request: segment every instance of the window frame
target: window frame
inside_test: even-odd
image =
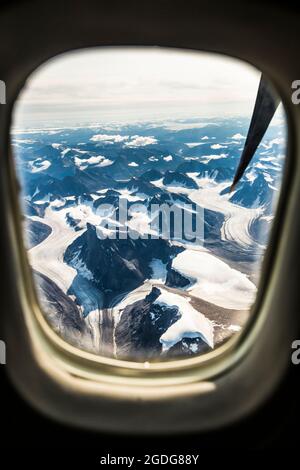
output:
[[[54,417],[63,421],[96,429],[115,430],[127,429],[129,417],[134,415],[130,425],[132,431],[181,430],[207,429],[229,422],[253,408],[270,393],[282,375],[288,362],[288,350],[279,349],[280,328],[285,324],[284,338],[286,346],[299,322],[289,311],[289,325],[281,321],[278,312],[273,344],[266,340],[267,330],[274,307],[274,289],[283,282],[281,269],[284,264],[282,246],[287,247],[293,220],[286,213],[294,203],[298,189],[295,181],[299,170],[296,160],[296,127],[300,114],[296,107],[292,106],[287,93],[288,77],[292,77],[276,57],[275,50],[269,55],[268,42],[263,40],[261,24],[249,23],[242,34],[246,41],[247,28],[257,32],[264,47],[258,48],[258,40],[249,48],[247,43],[237,44],[230,29],[235,21],[243,21],[239,13],[248,9],[249,13],[266,14],[261,7],[241,5],[236,12],[227,6],[228,12],[218,13],[217,18],[224,40],[216,45],[206,23],[215,20],[215,10],[208,8],[194,17],[193,8],[181,18],[180,2],[172,4],[172,19],[147,17],[139,10],[139,22],[131,23],[129,6],[119,2],[118,21],[129,21],[131,27],[120,31],[115,23],[112,6],[99,5],[93,0],[81,5],[85,16],[91,26],[91,32],[85,36],[86,30],[79,10],[74,14],[75,26],[70,38],[64,35],[63,23],[50,11],[45,12],[43,6],[34,2],[6,10],[6,21],[13,21],[17,12],[25,25],[27,19],[31,25],[37,11],[48,20],[47,28],[57,27],[58,36],[52,44],[45,40],[42,29],[38,27],[33,45],[23,56],[14,57],[7,64],[7,104],[0,109],[0,117],[2,137],[0,144],[3,156],[1,180],[1,209],[5,232],[1,236],[1,250],[6,249],[7,260],[0,262],[7,275],[7,284],[12,290],[16,281],[15,295],[10,294],[1,319],[8,348],[8,357],[11,362],[8,372],[22,394],[35,406]],[[105,45],[155,45],[221,53],[248,62],[263,71],[271,80],[284,102],[289,127],[287,156],[281,192],[269,244],[264,260],[259,288],[251,319],[242,332],[211,353],[193,358],[154,364],[146,369],[142,364],[101,357],[81,351],[65,342],[49,326],[39,308],[23,242],[16,181],[9,141],[9,135],[13,105],[28,76],[40,65],[53,56],[76,49]],[[22,33],[30,45],[30,36],[23,26],[21,33],[13,39],[19,52],[23,50]],[[277,365],[269,376],[269,383],[261,383],[267,368],[275,358]],[[189,420],[182,416],[183,411],[176,408],[183,400],[189,411]],[[71,1],[62,13],[61,20],[66,20],[71,7]],[[267,364],[256,363],[260,351]],[[94,18],[101,13],[102,31]],[[0,34],[11,39],[11,32],[5,29]],[[18,332],[18,345],[13,337],[16,328]],[[177,27],[179,22],[184,26],[179,35]],[[155,30],[151,30],[154,19],[158,20]],[[21,365],[17,358],[21,356],[26,360]],[[227,406],[226,410],[220,410],[220,403]],[[139,34],[145,29],[147,35]],[[112,36],[107,42],[107,34]]]

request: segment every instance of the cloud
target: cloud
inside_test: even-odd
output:
[[[87,159],[83,159],[76,157],[74,158],[74,162],[76,166],[77,166],[81,169],[85,169],[89,165],[95,165],[103,167],[113,164],[113,161],[112,161],[105,157],[101,155],[97,156],[93,156]]]
[[[123,136],[118,134],[114,135],[102,134],[97,134],[90,138],[91,141],[97,142],[114,143],[118,143],[123,142],[129,139],[129,136]]]
[[[229,154],[221,153],[223,154],[216,155],[214,154],[210,155],[206,155],[201,158],[201,161],[204,163],[209,163],[210,160],[214,160],[226,158],[228,155]]]
[[[127,135],[113,134],[112,135],[108,134],[97,134],[90,138],[91,141],[96,142],[102,142],[106,144],[123,143],[125,146],[134,148],[135,147],[139,147],[153,144],[157,143],[157,139],[152,136],[147,137],[136,135],[131,136]]]
[[[125,143],[125,146],[130,147],[137,147],[150,145],[155,144],[157,143],[157,139],[153,137],[146,137],[135,135],[137,136],[133,136],[130,141]]]
[[[234,134],[231,138],[231,139],[235,140],[236,139],[245,139],[246,137],[239,133]]]
[[[227,146],[225,145],[217,144],[213,144],[212,146],[211,144],[211,149],[217,150],[215,149],[227,148]]]
[[[286,142],[285,138],[281,137],[277,138],[275,138],[271,140],[266,143],[262,143],[261,146],[268,150],[271,149],[274,144],[277,145],[284,145]],[[262,152],[261,155],[262,155],[268,152]]]
[[[285,139],[283,138],[274,138],[273,140],[269,141],[269,146],[272,146],[274,144],[281,145],[285,144]]]

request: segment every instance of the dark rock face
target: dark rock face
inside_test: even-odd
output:
[[[93,203],[93,198],[88,194],[83,194],[78,197],[78,203],[80,204],[91,205],[92,207]]]
[[[175,357],[173,358],[182,356],[187,357],[205,353],[211,350],[209,346],[199,337],[195,338],[184,338],[179,342],[172,346],[168,352],[168,356]]]
[[[230,193],[230,189],[231,185],[229,184],[228,186],[221,191],[220,192],[219,194],[221,195],[225,195]]]
[[[199,173],[207,170],[207,165],[201,162],[193,160],[189,161],[187,161],[182,163],[178,166],[176,171],[182,173],[192,173],[190,172],[196,173],[198,172]]]
[[[271,207],[272,201],[274,197],[274,190],[272,190],[265,179],[261,174],[256,177],[254,181],[244,180],[237,186],[237,191],[231,196],[230,201],[233,203],[241,205],[248,208],[256,208],[261,206],[265,206],[267,208],[271,211]]]
[[[114,297],[134,289],[141,285],[145,280],[151,278],[152,274],[152,270],[150,264],[153,258],[157,258],[166,263],[183,249],[171,245],[168,241],[161,239],[144,239],[138,238],[134,240],[128,237],[125,239],[111,239],[107,238],[100,240],[97,236],[96,230],[94,226],[87,224],[87,230],[70,245],[67,249],[64,256],[64,261],[71,265],[75,258],[84,262],[86,266],[92,274],[95,284],[104,295],[104,307],[109,305]]]
[[[175,171],[167,171],[165,174],[163,181],[163,184],[168,185],[178,185],[178,184],[184,187],[192,189],[197,189],[198,187],[197,183],[191,178],[188,176],[179,172]]]
[[[106,168],[92,167],[85,170],[76,169],[75,176],[76,181],[77,181],[86,189],[76,194],[89,193],[102,189],[110,188],[114,186],[114,181],[102,171]]]
[[[28,184],[26,184],[26,194],[32,197],[31,201],[33,202],[48,197],[52,197],[52,199],[69,196],[77,196],[90,194],[91,192],[109,187],[113,187],[113,180],[102,173],[102,168],[90,168],[86,170],[80,170],[75,168],[72,174],[67,174],[62,177],[65,174],[63,170],[57,173],[57,176],[52,176],[46,173],[44,174],[37,174],[33,176],[29,173],[25,173],[24,179],[28,179]]]
[[[216,182],[222,182],[228,180],[230,181],[232,179],[234,172],[234,168],[232,167],[230,168],[219,167],[215,168],[207,168],[198,173],[198,177],[203,178],[210,178],[214,180]]]
[[[78,225],[80,222],[80,220],[76,219],[69,214],[71,213],[67,213],[66,216],[66,220],[69,225],[74,228],[75,231],[78,231],[79,229]]]
[[[222,213],[207,209],[204,209],[204,239],[205,241],[204,246],[207,246],[211,244],[217,244],[220,240],[220,231],[222,226],[224,222],[224,216]]]
[[[180,318],[177,307],[164,307],[154,303],[157,298],[161,293],[159,289],[154,287],[149,295],[142,300],[136,302],[126,307],[123,312],[115,331],[115,338],[117,349],[117,356],[126,359],[145,360],[159,357],[162,352],[162,346],[159,340],[160,336],[174,323]]]
[[[38,207],[30,202],[26,200],[23,203],[23,209],[26,215],[31,216],[39,216],[38,209]]]
[[[48,203],[42,204],[38,204],[38,205],[25,200],[23,208],[24,208],[24,213],[28,216],[35,216],[44,217],[45,211],[48,205]]]
[[[159,288],[153,287],[151,292],[144,299],[127,306],[122,313],[121,318],[115,329],[115,339],[117,351],[117,357],[129,360],[137,360],[142,361],[154,359],[161,357],[172,359],[189,356],[196,354],[207,352],[211,349],[200,337],[192,338],[184,338],[166,351],[162,351],[162,345],[160,342],[160,338],[166,330],[178,320],[182,317],[177,307],[173,306],[166,306],[155,303],[161,292]]]
[[[115,188],[118,189],[125,189],[133,192],[133,194],[140,193],[145,194],[150,197],[160,193],[162,192],[162,190],[151,183],[152,182],[144,181],[143,179],[135,177],[131,177],[128,181],[118,182],[120,183],[115,184]]]
[[[25,221],[25,226],[24,228],[26,233],[27,247],[29,249],[40,243],[47,238],[50,234],[52,230],[49,226],[38,221],[35,221],[28,218],[26,218]]]
[[[153,169],[149,170],[142,175],[142,179],[145,181],[151,182],[152,181],[156,181],[162,178],[163,174],[157,170]]]
[[[54,330],[67,341],[77,346],[82,346],[91,350],[91,338],[90,334],[87,330],[85,322],[81,316],[77,306],[59,287],[44,275],[34,272],[37,287],[38,285],[38,296],[43,310],[47,315],[47,319]]]
[[[169,287],[180,288],[184,288],[190,285],[191,281],[186,278],[181,274],[175,270],[171,268],[170,263],[167,267],[167,276],[166,280],[165,285]]]
[[[107,191],[104,196],[94,201],[93,205],[95,209],[104,204],[109,204],[115,207],[118,207],[119,203],[120,193],[114,190],[111,189]]]
[[[31,192],[36,193],[32,198],[32,202],[40,200],[46,197],[51,197],[53,199],[66,196],[79,195],[88,191],[86,186],[80,182],[80,180],[74,176],[66,176],[61,180],[45,175],[36,184],[32,184]]]
[[[185,195],[174,193],[167,191],[166,192],[160,191],[161,192],[157,192],[154,196],[149,199],[149,208],[150,208],[152,204],[160,204],[158,205],[166,204],[171,205],[176,204],[180,205],[187,204],[191,207],[193,205],[190,199]]]

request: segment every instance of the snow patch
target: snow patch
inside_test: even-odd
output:
[[[172,262],[172,268],[186,276],[197,279],[197,282],[187,289],[192,294],[197,297],[219,306],[231,309],[248,309],[254,301],[256,293],[256,287],[248,278],[244,273],[232,268],[226,263],[207,252],[203,252],[191,250],[185,250],[177,255]]]
[[[37,173],[43,171],[47,169],[51,166],[51,162],[48,160],[41,161],[43,160],[40,157],[33,162],[30,163],[31,173]]]
[[[170,307],[177,307],[182,316],[175,323],[168,328],[164,334],[160,337],[160,341],[163,347],[163,351],[166,351],[184,338],[195,338],[199,337],[209,345],[209,347],[214,348],[214,337],[213,339],[214,328],[213,323],[202,314],[193,308],[190,304],[190,298],[184,298],[179,295],[170,293],[162,289],[161,293],[155,302],[157,304]]]

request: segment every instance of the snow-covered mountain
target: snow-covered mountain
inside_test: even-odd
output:
[[[195,120],[157,124],[145,123],[104,128],[98,127],[17,132],[12,138],[17,172],[21,188],[21,202],[24,215],[24,233],[39,294],[46,318],[60,335],[73,344],[96,353],[125,359],[156,360],[200,354],[218,346],[241,328],[247,318],[255,296],[258,273],[257,268],[267,243],[279,191],[284,160],[285,144],[282,125],[271,126],[244,176],[231,194],[229,190],[242,150],[249,123],[245,118],[204,120],[200,127]],[[195,236],[197,222],[202,228],[200,236]],[[121,216],[125,206],[127,211],[126,221]]]

